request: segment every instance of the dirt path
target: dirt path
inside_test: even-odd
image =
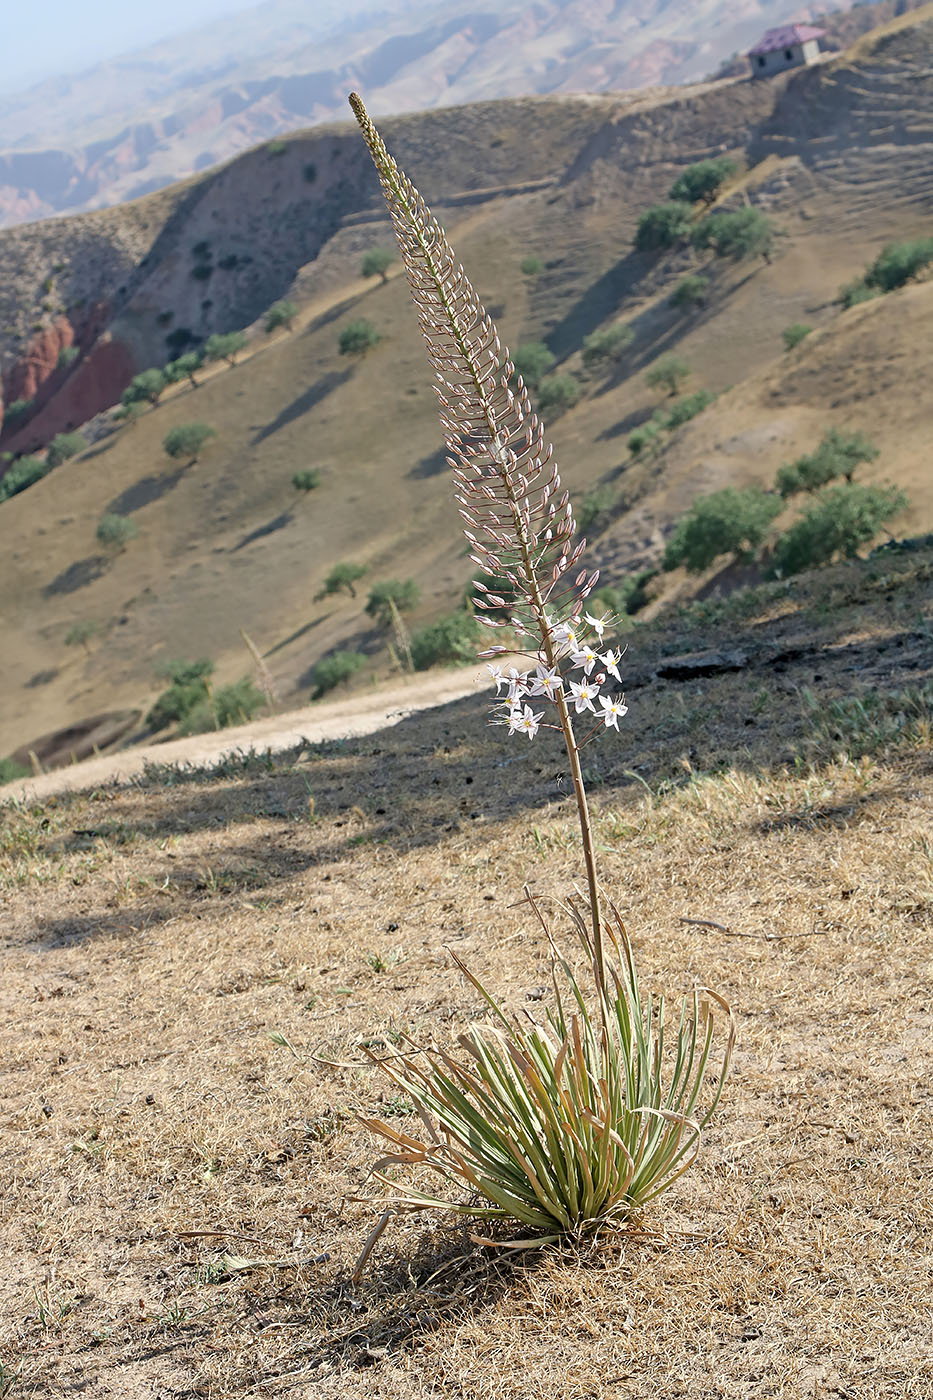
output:
[[[310,744],[368,734],[395,723],[417,711],[429,709],[466,696],[490,685],[485,665],[476,664],[466,668],[407,677],[392,686],[264,718],[242,726],[122,751],[0,787],[0,800],[43,798],[59,792],[91,788],[142,773],[147,763],[180,763],[207,767],[227,755],[252,748],[262,751],[281,751],[304,741]]]

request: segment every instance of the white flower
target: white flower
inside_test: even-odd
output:
[[[509,670],[508,685],[508,701],[514,705],[519,699],[528,693],[529,686],[524,675],[514,667]]]
[[[587,676],[591,673],[598,658],[597,653],[588,645],[584,644],[583,646],[573,652],[571,660],[574,667],[581,668]]]
[[[595,708],[593,701],[598,695],[599,687],[591,682],[585,681],[578,684],[571,681],[570,688],[574,698],[575,710],[578,714],[587,709],[595,713]]]
[[[603,710],[602,718],[607,727],[614,727],[618,732],[618,719],[626,714],[628,707],[617,698],[600,696],[599,700]]]
[[[619,650],[614,651],[611,649],[601,655],[599,659],[605,667],[607,672],[612,675],[615,679],[621,683],[621,678],[617,668],[622,654]]]
[[[601,641],[609,615],[608,613],[599,619],[589,613],[584,613],[585,620],[595,631]]]
[[[529,693],[533,696],[543,695],[552,700],[555,698],[556,692],[562,688],[562,679],[555,668],[548,668],[540,664],[536,668],[535,675]]]
[[[500,666],[489,664],[488,663],[487,668],[496,686],[496,695],[500,694],[502,685],[508,683]]]
[[[552,637],[555,644],[561,649],[566,648],[576,650],[579,644],[577,631],[571,624],[562,623],[553,628]]]
[[[517,707],[509,714],[509,735],[519,732],[527,734],[529,739],[533,739],[537,732],[544,712],[534,714],[528,704],[521,707]]]

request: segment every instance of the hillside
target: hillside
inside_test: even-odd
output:
[[[50,80],[0,103],[0,226],[35,220],[53,213],[94,208],[134,198],[206,169],[256,144],[315,122],[343,119],[347,90],[366,91],[372,111],[382,115],[512,96],[631,89],[696,81],[789,16],[785,0],[746,0],[739,6],[714,0],[541,0],[535,5],[509,0],[384,0],[375,8],[356,0],[344,5],[271,0],[251,10],[62,79]],[[885,0],[853,10],[840,31],[846,41],[917,0]],[[819,16],[820,4],[796,4],[796,21]],[[830,16],[827,46],[839,49],[837,16]]]
[[[0,446],[24,449],[112,404],[134,368],[165,359],[166,324],[198,334],[253,325],[248,354],[232,368],[212,367],[198,388],[177,387],[135,425],[101,437],[86,451],[0,507],[10,545],[0,562],[6,653],[0,755],[89,716],[147,709],[158,685],[153,668],[166,658],[212,656],[221,682],[251,669],[240,628],[261,648],[283,703],[306,700],[317,660],[338,648],[367,655],[361,683],[389,672],[385,638],[362,610],[370,582],[412,576],[422,587],[413,627],[450,611],[470,580],[443,466],[435,409],[403,278],[360,282],[360,252],[388,239],[359,137],[347,125],[292,137],[281,152],[262,147],[216,173],[132,205],[0,234],[6,304],[56,253],[70,258],[101,318],[65,383],[43,380],[35,416]],[[832,302],[838,286],[861,273],[885,241],[929,233],[933,177],[930,89],[933,21],[898,23],[831,63],[766,83],[723,82],[641,97],[549,98],[445,110],[385,123],[387,139],[449,227],[453,242],[511,345],[545,338],[563,371],[577,372],[585,389],[578,405],[555,422],[553,436],[575,499],[605,487],[615,496],[593,544],[610,582],[658,558],[675,519],[698,491],[727,484],[770,483],[780,463],[813,447],[826,427],[862,428],[881,450],[861,479],[898,482],[912,505],[895,527],[901,535],[933,529],[933,491],[927,466],[926,370],[933,347],[933,284],[925,282],[842,312]],[[781,232],[771,264],[632,253],[632,238],[640,210],[660,198],[685,163],[731,150],[746,170],[722,197],[726,208],[748,201],[773,216]],[[690,384],[720,396],[648,465],[631,459],[625,440],[659,403],[643,370],[672,345],[691,362]],[[585,335],[621,318],[635,329],[633,346],[612,370],[583,373],[579,354]],[[195,467],[172,463],[160,450],[168,429],[195,418],[219,433]],[[111,563],[94,543],[95,524],[106,510],[133,517],[140,535]],[[312,601],[327,571],[342,559],[367,565],[359,596]],[[384,341],[359,362],[337,354],[338,332],[361,315],[372,319]],[[685,316],[667,305],[672,286],[698,265],[711,277],[706,306]],[[267,336],[254,322],[286,292],[302,306],[294,331]],[[321,469],[319,488],[298,500],[290,477],[307,466]],[[783,351],[781,330],[798,320],[816,328],[793,353]],[[97,624],[87,651],[63,643],[76,622]],[[196,247],[210,243],[211,277],[192,278]],[[8,383],[24,365],[8,347]],[[522,274],[525,257],[540,259],[540,274]]]

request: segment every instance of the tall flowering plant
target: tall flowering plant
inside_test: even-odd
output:
[[[560,905],[591,969],[592,994],[559,949],[538,899],[525,891],[552,949],[553,1004],[542,1026],[513,1019],[459,959],[453,959],[485,999],[493,1023],[459,1038],[465,1061],[434,1047],[416,1047],[380,1066],[415,1103],[426,1133],[416,1138],[375,1120],[363,1120],[394,1147],[375,1170],[398,1164],[422,1166],[473,1193],[452,1208],[473,1216],[513,1218],[538,1231],[535,1243],[591,1229],[660,1193],[695,1159],[701,1132],[719,1101],[735,1038],[727,1005],[710,989],[699,990],[683,1005],[674,1047],[665,1046],[665,1005],[640,996],[630,945],[616,907],[601,896],[579,749],[599,728],[617,727],[627,708],[609,681],[620,682],[619,653],[603,641],[607,621],[584,610],[598,574],[579,567],[586,541],[577,541],[572,509],[527,390],[439,224],[390,154],[357,94],[349,101],[370,149],[391,218],[432,368],[464,532],[484,579],[478,582],[480,619],[493,629],[509,627],[532,660],[528,671],[491,664],[499,720],[514,734],[534,739],[543,723],[561,730],[580,821],[587,894]],[[714,1006],[725,1012],[728,1028],[715,1082],[703,1092],[714,1038]],[[412,1188],[398,1202],[412,1208],[450,1203]],[[574,720],[582,715],[590,726],[578,741]],[[494,658],[508,649],[495,644],[485,654]]]

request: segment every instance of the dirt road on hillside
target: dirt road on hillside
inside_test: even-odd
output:
[[[208,766],[237,751],[282,751],[305,741],[310,745],[329,739],[349,738],[372,733],[421,710],[432,708],[489,688],[489,676],[485,666],[478,663],[467,668],[407,677],[392,686],[256,720],[246,725],[133,748],[107,756],[89,759],[71,766],[0,787],[0,800],[43,798],[62,791],[86,789],[130,778],[142,772],[148,763]]]

